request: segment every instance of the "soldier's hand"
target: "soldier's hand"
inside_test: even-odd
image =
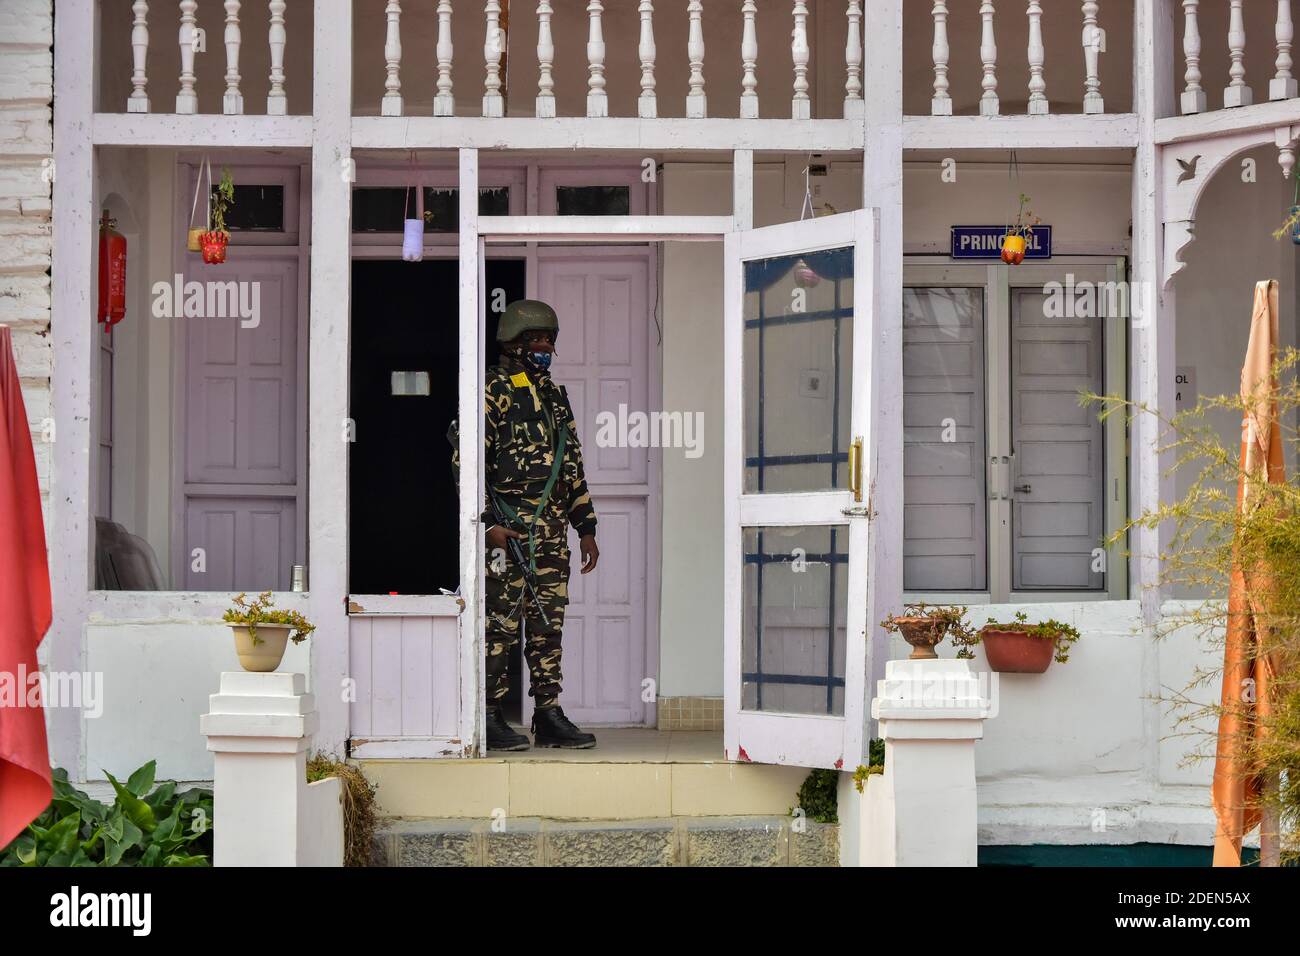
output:
[[[496,525],[488,529],[485,534],[486,545],[488,549],[505,549],[507,542],[510,538],[523,539],[525,535],[500,525]]]
[[[581,573],[585,574],[595,569],[599,558],[599,552],[594,535],[590,534],[580,537],[580,548],[582,559]]]

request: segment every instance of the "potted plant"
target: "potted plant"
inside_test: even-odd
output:
[[[290,638],[295,644],[303,641],[316,628],[298,611],[274,608],[270,591],[265,591],[250,603],[243,592],[233,598],[233,606],[226,611],[222,618],[230,625],[235,637],[236,650],[242,667],[250,672],[272,672],[279,666]]]
[[[970,626],[965,622],[966,606],[933,606],[922,603],[907,604],[902,615],[891,615],[880,624],[886,631],[901,634],[903,638],[913,649],[909,659],[915,660],[938,659],[934,649],[948,633],[953,634],[955,643],[968,643],[973,636]]]
[[[1019,611],[1011,622],[999,622],[992,618],[976,634],[954,638],[954,643],[959,645],[958,658],[973,658],[971,648],[976,644],[983,643],[991,670],[1003,673],[1044,673],[1054,659],[1062,664],[1068,662],[1071,645],[1080,638],[1080,633],[1074,626],[1053,619],[1030,624],[1024,611]]]
[[[1035,217],[1027,207],[1030,199],[1022,192],[1019,197],[1019,208],[1015,223],[1007,228],[1002,244],[1001,257],[1002,261],[1010,265],[1018,265],[1023,262],[1027,249],[1028,240],[1032,235],[1034,226],[1041,224],[1041,219]]]
[[[222,176],[211,198],[211,227],[208,231],[201,233],[199,238],[203,261],[208,264],[219,264],[225,262],[230,236],[225,223],[225,214],[234,204],[234,183],[228,167],[223,167]]]

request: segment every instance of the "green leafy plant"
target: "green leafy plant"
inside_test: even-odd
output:
[[[812,769],[805,779],[797,794],[797,806],[803,810],[806,818],[820,823],[838,823],[837,798],[838,772],[830,769]]]
[[[891,614],[881,623],[881,627],[889,633],[901,633],[903,623],[910,618],[929,618],[933,623],[933,628],[940,633],[935,645],[942,642],[943,636],[950,635],[955,645],[961,646],[970,642],[976,635],[966,619],[968,608],[964,606],[950,605],[931,605],[924,602],[906,604],[902,615]]]
[[[155,783],[156,761],[151,761],[131,774],[125,784],[105,772],[117,795],[111,808],[71,786],[66,771],[58,767],[52,773],[53,797],[50,805],[6,848],[0,851],[0,866],[56,867],[77,866],[210,866],[212,852],[213,796],[210,790],[192,788],[178,793],[174,782]]]
[[[235,187],[229,167],[223,167],[221,179],[212,191],[211,206],[211,217],[212,227],[210,231],[229,235],[224,216],[235,203]]]
[[[338,760],[319,752],[306,763],[307,782],[311,783],[333,776],[340,778],[342,785],[345,831],[345,865],[353,867],[369,866],[376,819],[375,800],[376,787],[365,778],[359,767]]]
[[[854,771],[853,778],[856,789],[860,793],[864,793],[865,783],[868,777],[875,775],[883,774],[885,761],[885,741],[880,738],[873,738],[869,743],[867,764],[858,766]]]
[[[1052,619],[1030,624],[1026,612],[1018,611],[1011,622],[1000,622],[989,616],[985,626],[978,632],[967,632],[954,637],[954,644],[958,646],[957,658],[973,658],[972,648],[983,640],[984,630],[996,630],[1023,633],[1036,638],[1055,641],[1055,659],[1059,664],[1068,662],[1071,646],[1082,636],[1075,626]]]
[[[264,642],[256,634],[256,627],[260,624],[290,626],[290,639],[296,644],[304,640],[316,628],[299,611],[274,608],[270,591],[264,591],[251,603],[242,592],[232,599],[234,606],[226,610],[222,619],[230,624],[247,626],[254,646]]]

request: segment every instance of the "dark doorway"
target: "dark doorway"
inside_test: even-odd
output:
[[[457,496],[446,433],[457,412],[458,360],[458,262],[454,259],[431,259],[416,263],[393,260],[355,260],[352,264],[350,415],[356,427],[350,450],[350,545],[349,590],[356,594],[435,594],[458,587]],[[526,262],[521,259],[488,259],[485,266],[487,290],[503,290],[506,303],[525,296]],[[489,365],[495,361],[495,315],[490,310],[493,296],[489,295],[486,334]]]

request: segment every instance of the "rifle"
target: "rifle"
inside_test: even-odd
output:
[[[534,573],[530,569],[529,564],[518,538],[507,537],[506,542],[508,552],[522,572],[525,588],[544,625],[549,628],[550,623],[537,593]],[[497,524],[506,529],[511,530],[503,504],[498,493],[489,486],[488,491],[490,508]]]

